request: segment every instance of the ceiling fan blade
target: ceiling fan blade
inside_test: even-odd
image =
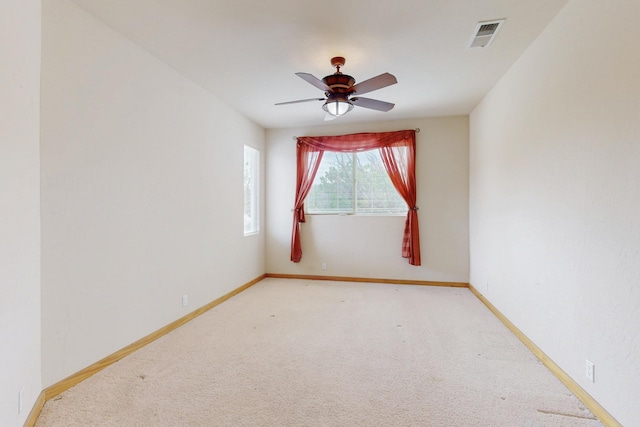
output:
[[[356,106],[386,112],[392,109],[395,105],[395,104],[378,100],[368,98],[358,97],[354,97],[349,100]]]
[[[299,73],[294,73],[309,83],[323,91],[329,91],[330,89],[323,81],[317,78],[311,74],[307,73],[297,72]]]
[[[378,76],[369,79],[359,83],[353,86],[353,88],[358,95],[366,93],[389,86],[397,83],[396,77],[389,73],[385,73]]]
[[[300,100],[292,101],[277,103],[274,105],[280,105],[293,104],[306,102],[315,101],[323,101],[326,99],[324,98],[311,98],[309,99],[304,99]]]

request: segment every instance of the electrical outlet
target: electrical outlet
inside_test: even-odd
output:
[[[327,269],[327,265],[326,262],[323,262],[321,265],[321,269],[324,271],[328,270]]]
[[[588,379],[592,382],[594,383],[595,381],[595,368],[594,364],[590,361],[586,359],[586,367],[585,374]]]
[[[184,307],[188,305],[188,295],[186,294],[182,296],[182,306]]]

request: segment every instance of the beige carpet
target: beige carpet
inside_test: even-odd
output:
[[[600,426],[599,421],[466,289],[399,285],[266,279],[180,328],[99,373],[46,403],[36,426],[462,426]]]

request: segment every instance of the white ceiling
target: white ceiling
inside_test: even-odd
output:
[[[563,0],[341,0],[310,1],[302,0],[72,0],[78,5],[181,73],[208,90],[257,123],[266,128],[306,126],[340,122],[354,122],[468,114],[568,1]],[[367,97],[395,103],[395,108],[386,113],[356,107],[344,117],[325,123],[320,101],[281,106],[274,103],[323,96],[322,92],[295,75],[294,72],[307,72],[321,78],[334,72],[329,59],[334,56],[346,56],[344,71],[359,82],[387,71],[397,76],[398,84],[369,93]],[[488,48],[466,49],[478,21],[507,18],[494,41]]]

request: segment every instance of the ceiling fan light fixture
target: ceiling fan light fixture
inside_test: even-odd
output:
[[[353,109],[353,105],[346,96],[329,96],[322,108],[329,114],[336,117],[341,116],[347,113]]]

